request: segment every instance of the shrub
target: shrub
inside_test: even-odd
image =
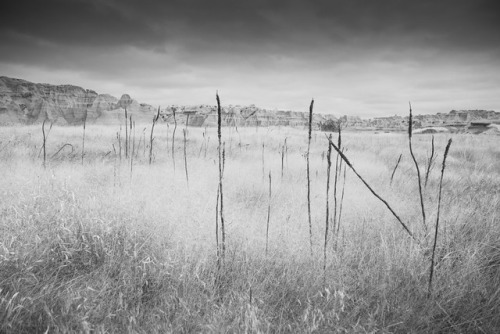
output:
[[[330,132],[338,132],[339,127],[339,123],[333,120],[328,120],[324,122],[320,122],[319,125],[321,131]]]

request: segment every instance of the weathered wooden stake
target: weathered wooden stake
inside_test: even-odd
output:
[[[269,173],[269,192],[268,207],[267,218],[266,237],[266,249],[265,253],[267,257],[268,254],[268,245],[269,227],[270,220],[271,204],[272,187],[271,170]]]
[[[309,110],[308,138],[308,144],[306,156],[307,164],[306,170],[307,174],[307,197],[308,219],[309,226],[310,246],[310,252],[312,257],[313,252],[312,229],[311,208],[310,191],[311,193],[310,180],[310,149],[312,133],[312,122],[314,99],[312,99]]]

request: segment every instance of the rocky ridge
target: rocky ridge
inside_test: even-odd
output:
[[[99,94],[92,90],[70,85],[55,85],[34,83],[19,79],[10,78],[2,76],[0,80],[0,124],[28,124],[39,123],[46,119],[58,124],[69,125],[81,124],[85,120],[90,123],[105,124],[119,124],[124,121],[125,109],[135,122],[150,122],[157,109],[150,105],[138,102],[125,93],[120,99],[107,94]],[[224,126],[279,126],[306,127],[308,123],[308,112],[303,112],[261,109],[253,105],[248,106],[231,105],[222,107]],[[481,110],[453,110],[448,113],[440,113],[433,115],[414,115],[414,128],[439,128],[454,132],[461,132],[482,128],[500,123],[500,112]],[[217,126],[217,107],[213,105],[172,106],[161,109],[160,113],[163,121],[173,123],[174,111],[178,123],[184,125],[187,121],[190,126]],[[340,118],[345,127],[360,130],[374,130],[405,131],[408,125],[408,116],[400,116],[380,117],[369,119],[345,115]],[[313,114],[313,126],[318,129],[321,124],[336,122],[338,118],[329,114]]]
[[[34,83],[19,79],[4,77],[0,78],[0,124],[28,124],[39,123],[46,119],[58,124],[69,125],[81,124],[85,120],[90,123],[107,124],[118,124],[124,120],[125,110],[137,122],[151,122],[153,116],[157,111],[156,107],[136,101],[126,93],[119,99],[107,94],[99,94],[94,91],[71,85],[55,85]],[[294,126],[298,127],[307,126],[308,122],[308,114],[304,112],[269,110],[259,108],[253,105],[249,106],[230,106],[222,107],[224,125],[249,126]],[[173,122],[174,109],[178,123],[183,125],[187,122],[192,126],[214,126],[217,122],[217,110],[215,106],[207,105],[197,105],[193,106],[170,106],[161,110],[162,119],[167,122]],[[318,123],[337,119],[332,115],[315,114],[313,118],[314,127],[318,127]]]
[[[259,108],[254,105],[246,106],[232,105],[221,107],[223,124],[227,126],[277,126],[306,127],[308,124],[308,113],[304,112],[277,110],[270,110]],[[161,114],[164,121],[173,122],[173,115],[175,110],[177,120],[181,125],[187,122],[191,126],[217,126],[217,107],[213,105],[195,105],[193,106],[170,106],[162,110]],[[332,115],[322,114],[313,114],[313,126],[318,128],[320,123],[323,123],[329,120],[336,121],[336,117]]]
[[[55,85],[34,83],[19,79],[10,78],[1,76],[0,81],[0,124],[31,124],[41,122],[46,119],[55,123],[65,125],[81,124],[85,119],[89,122],[114,123],[123,118],[125,108],[134,119],[145,120],[150,120],[154,111],[154,107],[144,104],[140,104],[125,93],[120,99],[107,94],[99,94],[95,91],[71,85]]]
[[[489,110],[453,110],[448,113],[442,113],[422,115],[413,115],[413,125],[415,129],[435,129],[439,132],[443,131],[454,132],[468,132],[472,133],[483,132],[480,130],[489,130],[488,127],[496,129],[495,125],[500,124],[500,112]],[[358,117],[346,116],[341,117],[340,120],[344,123],[345,127],[362,130],[378,130],[405,131],[408,127],[409,116],[396,116],[380,117],[369,119],[362,119]]]

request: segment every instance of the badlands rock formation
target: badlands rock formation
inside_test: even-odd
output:
[[[86,119],[89,123],[107,124],[111,125],[124,122],[125,109],[135,122],[150,122],[158,110],[151,105],[140,103],[125,94],[119,99],[107,94],[99,94],[94,91],[75,86],[65,85],[35,84],[24,80],[5,77],[0,77],[0,124],[31,124],[41,122],[46,119],[63,125],[80,124]],[[303,127],[308,125],[308,115],[304,112],[283,111],[262,109],[252,105],[247,107],[237,106],[223,107],[223,125],[250,126],[274,126],[278,125]],[[176,110],[178,124],[183,124],[187,122],[192,126],[215,126],[217,121],[217,108],[213,105],[200,105],[196,106],[170,106],[161,111],[162,120],[173,123],[173,111]],[[313,123],[317,129],[319,123],[330,119],[337,120],[333,115],[322,115],[314,114]]]
[[[134,120],[150,121],[154,110],[152,106],[140,104],[125,94],[120,100],[108,94],[99,94],[94,91],[71,85],[36,84],[24,80],[5,77],[0,77],[0,124],[31,124],[41,122],[46,119],[63,125],[74,124],[81,124],[85,119],[89,122],[116,123],[123,119],[124,107],[128,109],[128,114],[132,115]]]
[[[93,102],[92,106],[87,109],[87,119],[96,119],[102,116],[106,112],[115,109],[118,102],[118,99],[108,94],[99,94]]]
[[[99,94],[94,91],[71,85],[60,85],[38,84],[19,79],[0,77],[0,124],[31,124],[41,122],[46,119],[63,125],[81,124],[85,119],[90,123],[116,125],[124,122],[125,108],[135,122],[150,122],[158,110],[151,105],[140,103],[126,94],[119,99],[107,94]],[[453,110],[448,113],[440,113],[433,115],[414,115],[414,129],[424,129],[431,128],[457,132],[483,133],[481,132],[495,133],[499,130],[491,125],[500,124],[500,113],[495,111],[477,110],[467,110],[459,111]],[[308,127],[308,112],[301,112],[263,109],[252,105],[248,106],[230,105],[222,108],[224,126],[277,126]],[[175,110],[178,125],[187,123],[191,126],[217,126],[217,109],[215,105],[195,105],[193,106],[170,106],[161,110],[162,121],[174,123],[173,115]],[[345,127],[353,129],[372,130],[405,131],[408,125],[408,116],[400,116],[396,116],[362,119],[356,116],[344,116],[340,118]],[[313,114],[313,128],[318,129],[320,124],[337,120],[333,115],[321,114]]]
[[[96,92],[79,87],[68,85],[55,86],[44,84],[36,84],[23,80],[4,77],[0,77],[0,123],[32,123],[41,121],[45,119],[54,120],[62,124],[72,124],[80,122],[86,117],[87,111],[93,104],[98,95]]]
[[[468,132],[475,133],[482,128],[486,129],[491,124],[500,124],[500,112],[481,110],[453,110],[448,113],[441,113],[430,115],[414,115],[413,120],[414,128],[435,128],[438,132],[444,129],[453,132]],[[361,119],[358,117],[350,117],[344,116],[340,118],[348,128],[365,129],[404,131],[408,128],[408,116],[394,116],[369,119]]]
[[[259,108],[254,105],[246,106],[230,105],[226,107],[222,107],[222,120],[224,125],[229,126],[279,126],[306,127],[308,124],[308,113],[304,112],[285,111],[277,110],[268,110]],[[168,122],[173,122],[173,111],[175,110],[178,123],[183,124],[187,122],[191,126],[217,126],[217,107],[208,105],[198,105],[196,106],[171,106],[164,109],[161,113],[163,119]],[[337,120],[333,115],[317,114],[313,114],[313,127],[319,128],[319,123],[328,120]]]
[[[139,123],[146,123],[151,122],[152,118],[156,111],[155,107],[145,104],[141,104],[135,100],[131,98],[128,94],[124,94],[118,101],[115,97],[116,103],[109,106],[108,109],[101,113],[98,118],[95,119],[95,123],[101,124],[105,124],[109,125],[118,124],[124,122],[125,110],[126,108],[128,117],[132,116],[132,121]]]

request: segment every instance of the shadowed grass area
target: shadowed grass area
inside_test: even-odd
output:
[[[39,153],[42,136],[39,127],[3,128],[0,137],[0,284],[0,333],[82,332],[319,332],[498,332],[500,308],[500,169],[498,137],[455,135],[444,180],[439,235],[432,298],[426,298],[432,239],[423,233],[414,166],[408,156],[403,158],[391,186],[390,179],[398,154],[408,155],[405,134],[343,133],[349,159],[364,178],[384,197],[421,241],[420,246],[410,240],[392,216],[348,171],[341,229],[337,250],[329,249],[325,284],[323,280],[324,211],[326,182],[326,161],[321,157],[328,147],[323,133],[312,134],[310,160],[313,257],[310,256],[306,169],[307,131],[282,128],[223,129],[226,146],[226,165],[224,175],[224,212],[227,225],[227,247],[225,265],[218,273],[215,243],[215,210],[218,178],[216,129],[208,128],[205,136],[210,139],[206,158],[198,153],[205,142],[202,129],[189,128],[186,140],[189,163],[189,189],[182,169],[173,170],[171,150],[171,130],[168,143],[166,125],[156,124],[153,162],[149,167],[149,147],[137,149],[132,175],[129,161],[115,155],[112,144],[117,148],[116,128],[87,125],[84,164],[81,164],[81,128],[54,126],[47,140],[47,167],[44,171]],[[283,177],[272,178],[272,222],[269,227],[269,255],[265,256],[269,180],[262,178],[262,143],[265,143],[265,170],[281,174],[281,146],[286,136],[288,149],[283,166]],[[432,169],[424,195],[429,223],[432,227],[436,217],[439,168]],[[413,136],[415,157],[423,167],[430,151],[430,136]],[[441,161],[447,136],[435,135],[437,159]],[[64,150],[50,158],[65,142],[74,146],[74,152]],[[176,140],[177,158],[182,160],[183,140]]]

